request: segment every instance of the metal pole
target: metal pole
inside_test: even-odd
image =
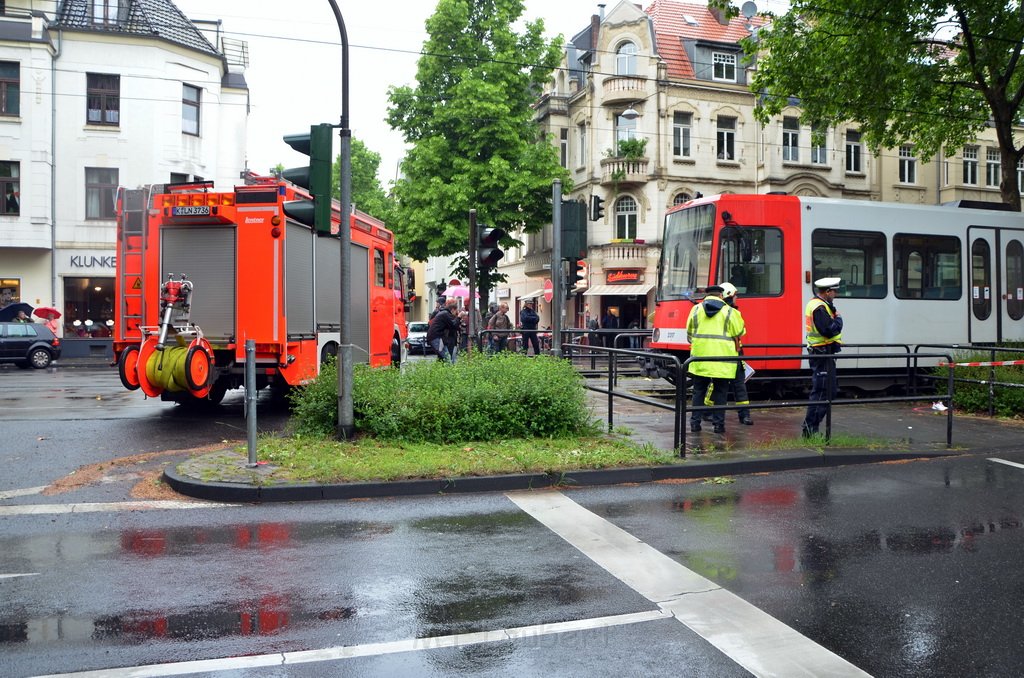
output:
[[[249,338],[245,343],[245,414],[247,425],[248,459],[247,466],[254,469],[257,465],[256,441],[257,437],[257,410],[256,403],[257,397],[255,359],[255,341]]]
[[[469,209],[469,238],[467,250],[467,268],[469,292],[466,302],[468,312],[467,321],[467,328],[469,335],[467,342],[467,352],[471,352],[476,341],[479,329],[476,325],[477,311],[474,302],[476,298],[477,282],[477,272],[476,268],[478,231],[477,214],[476,209]]]
[[[351,339],[351,295],[352,291],[351,248],[351,133],[349,126],[349,52],[348,38],[344,20],[335,0],[329,0],[339,28],[342,51],[342,111],[340,121],[340,223],[339,227],[340,245],[340,328],[338,364],[338,421],[336,437],[341,440],[352,439],[354,432],[354,407],[352,393],[352,373],[353,363]]]
[[[555,179],[553,183],[552,194],[553,211],[552,230],[552,249],[551,272],[553,288],[551,310],[552,345],[551,350],[553,356],[560,357],[561,353],[561,330],[562,324],[561,317],[563,302],[563,288],[561,241],[561,227],[562,185],[561,180]]]

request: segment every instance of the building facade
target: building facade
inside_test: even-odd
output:
[[[64,316],[57,322],[65,341],[64,355],[108,354],[115,303],[115,203],[118,187],[197,180],[236,183],[244,168],[249,93],[244,79],[245,45],[221,37],[218,24],[194,24],[169,0],[66,0],[50,2],[7,0],[0,18],[0,188],[3,198],[0,234],[0,305],[14,301],[57,308]]]
[[[668,208],[702,194],[783,192],[800,195],[933,204],[965,199],[999,202],[999,160],[994,132],[963,149],[950,149],[950,156],[923,163],[910,145],[869,154],[855,122],[819,131],[801,123],[799,107],[793,106],[763,126],[754,118],[755,96],[749,89],[740,41],[765,22],[762,17],[727,17],[703,4],[656,0],[645,9],[627,0],[600,14],[568,42],[564,62],[537,105],[537,119],[556,144],[574,185],[563,200],[602,201],[603,216],[588,222],[587,277],[565,304],[564,327],[585,327],[590,320],[616,317],[617,327],[644,326],[653,306],[663,218]],[[508,277],[506,296],[520,300],[534,296],[550,274],[551,233],[549,228],[527,237],[525,250],[501,269]],[[1017,169],[1018,182],[1024,181],[1024,162]]]

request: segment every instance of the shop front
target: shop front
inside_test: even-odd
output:
[[[641,269],[605,269],[603,284],[592,285],[583,293],[588,299],[589,317],[598,320],[601,327],[615,327],[622,329],[647,327],[647,317],[651,307],[648,301],[648,295],[655,285],[646,281],[645,271]]]
[[[112,343],[116,303],[115,288],[116,256],[109,251],[99,250],[63,250],[58,255],[58,271],[63,297],[58,307],[63,313],[61,320],[64,339],[63,356],[67,358],[86,357],[98,357],[113,358]]]

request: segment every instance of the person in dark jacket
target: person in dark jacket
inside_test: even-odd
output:
[[[540,353],[537,331],[540,319],[534,307],[534,302],[530,299],[522,309],[520,313],[520,324],[522,332],[523,349],[522,350],[524,355],[528,355],[529,344],[533,346],[534,356]]]
[[[602,329],[619,329],[619,319],[616,311],[609,309],[603,317],[601,323]],[[615,337],[615,333],[609,333],[604,335],[604,342],[606,347],[610,348],[614,348]]]
[[[808,359],[812,375],[812,385],[808,400],[813,401],[832,400],[836,394],[835,360],[828,357],[841,351],[843,320],[833,303],[842,282],[839,277],[827,277],[815,281],[816,294],[807,304],[804,314],[806,339],[809,353],[816,356]],[[826,414],[827,405],[813,404],[808,406],[802,426],[802,437],[809,437],[818,433],[819,424]]]
[[[457,356],[460,321],[456,313],[458,302],[454,297],[446,300],[444,307],[439,310],[429,322],[426,340],[436,352],[438,359],[454,363]]]

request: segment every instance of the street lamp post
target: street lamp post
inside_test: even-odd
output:
[[[340,121],[340,222],[339,226],[340,246],[340,330],[338,364],[338,418],[336,437],[342,440],[352,439],[354,432],[354,414],[352,390],[353,379],[352,374],[353,364],[350,325],[351,306],[351,131],[349,125],[349,56],[347,32],[343,17],[335,0],[329,0],[340,31],[342,54],[342,109]]]

